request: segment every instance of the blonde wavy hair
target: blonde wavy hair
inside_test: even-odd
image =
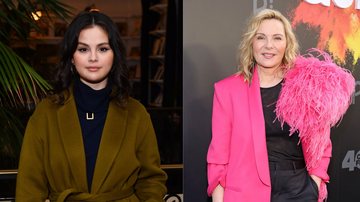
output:
[[[285,33],[286,41],[286,47],[284,57],[282,61],[282,66],[283,70],[291,69],[293,62],[299,53],[299,45],[290,23],[287,18],[278,11],[270,9],[264,9],[252,17],[249,22],[246,31],[243,35],[237,51],[237,60],[239,64],[238,67],[238,73],[244,76],[245,81],[251,82],[255,61],[253,53],[253,49],[252,45],[253,39],[260,25],[264,20],[273,19],[279,20],[283,24]]]

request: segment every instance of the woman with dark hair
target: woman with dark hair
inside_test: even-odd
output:
[[[40,103],[29,120],[25,134],[21,153],[17,180],[16,197],[17,201],[60,201],[163,201],[163,197],[166,192],[165,182],[167,177],[160,167],[160,160],[155,135],[149,115],[141,104],[129,96],[128,70],[126,65],[125,48],[115,25],[109,17],[99,12],[90,11],[81,13],[73,20],[65,34],[62,45],[62,56],[51,95]]]
[[[108,37],[109,45],[114,55],[113,61],[110,73],[107,75],[110,82],[116,87],[114,94],[119,105],[125,104],[129,94],[129,89],[128,70],[126,64],[126,52],[125,47],[120,37],[116,26],[109,17],[98,12],[83,12],[72,22],[64,36],[62,47],[62,54],[57,76],[54,87],[55,87],[54,93],[60,93],[69,88],[74,76],[74,69],[73,56],[78,46],[78,40],[81,30],[89,26],[96,25],[102,28],[107,33]]]

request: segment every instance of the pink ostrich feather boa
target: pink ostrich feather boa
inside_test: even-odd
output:
[[[303,152],[308,152],[306,163],[308,169],[317,168],[326,147],[330,140],[330,128],[336,125],[343,116],[351,103],[351,98],[355,88],[355,80],[351,73],[347,70],[336,65],[328,54],[322,51],[316,49],[312,49],[305,55],[297,58],[292,69],[288,70],[285,74],[283,86],[278,99],[275,112],[279,120],[283,125],[285,121],[290,127],[290,135],[297,131],[299,132],[299,136],[303,145],[306,145],[308,149]],[[326,186],[324,182],[320,185],[319,196],[319,201],[322,201],[327,195]],[[319,56],[313,56],[315,52]]]

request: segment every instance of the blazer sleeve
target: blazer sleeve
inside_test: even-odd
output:
[[[217,82],[214,86],[213,108],[212,115],[212,137],[207,154],[208,186],[207,192],[210,197],[217,184],[219,184],[225,188],[226,183],[227,165],[228,165],[230,149],[230,142],[232,130],[232,105],[230,97],[229,92],[226,91],[227,88]]]
[[[46,127],[45,121],[45,117],[39,117],[39,114],[36,110],[29,120],[26,128],[21,151],[17,177],[16,190],[16,202],[32,202],[45,201],[48,195],[47,178],[46,176],[43,161],[44,163],[44,141],[39,134],[43,133]]]
[[[318,166],[316,167],[308,168],[308,172],[310,175],[314,175],[320,178],[321,178],[322,182],[320,184],[319,194],[318,201],[324,201],[325,198],[327,198],[327,193],[326,182],[329,182],[329,176],[327,172],[332,152],[332,144],[329,136],[326,147],[323,154],[319,160]],[[309,154],[306,153],[307,149],[307,144],[304,142],[302,142],[303,151],[305,151],[304,155],[305,159],[310,158]]]
[[[145,126],[139,126],[138,137],[137,149],[136,154],[140,164],[140,170],[139,174],[138,179],[135,185],[135,191],[137,196],[141,201],[152,202],[156,202],[163,201],[163,198],[167,191],[165,184],[167,177],[166,173],[160,168],[160,157],[159,155],[156,137],[151,121],[149,114],[146,113],[145,118],[139,123]]]
[[[329,176],[327,172],[330,161],[330,159],[332,155],[332,144],[330,138],[329,138],[323,155],[319,161],[319,163],[317,167],[312,168],[308,169],[309,174],[317,176],[322,179],[323,182],[329,182]],[[303,144],[304,151],[307,151],[306,144]],[[305,158],[307,157],[305,154]]]

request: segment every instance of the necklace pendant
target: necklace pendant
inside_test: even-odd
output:
[[[86,113],[86,120],[94,120],[94,113]]]

